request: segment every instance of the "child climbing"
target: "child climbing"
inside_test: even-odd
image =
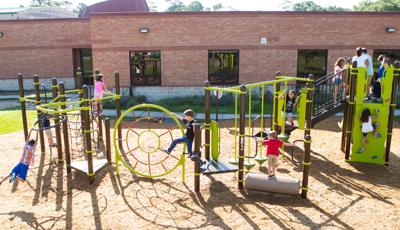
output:
[[[332,82],[334,86],[334,90],[333,97],[334,103],[336,106],[337,100],[337,96],[339,92],[340,88],[340,87],[343,83],[344,78],[343,74],[345,69],[345,59],[343,58],[338,58],[336,62],[335,63],[334,72],[334,76],[332,80]],[[345,90],[342,92],[345,93]],[[343,97],[345,96],[344,94]]]
[[[27,174],[29,167],[30,164],[34,164],[34,160],[36,148],[37,138],[36,136],[36,140],[31,139],[28,142],[24,147],[19,163],[14,167],[10,174],[1,181],[0,182],[0,186],[5,180],[9,179],[10,184],[11,183],[15,181],[17,179],[22,182],[26,181]]]
[[[170,154],[178,143],[183,143],[185,142],[187,146],[187,150],[189,154],[189,158],[192,154],[192,147],[194,136],[193,123],[195,122],[194,117],[194,112],[190,109],[188,109],[184,111],[184,117],[179,116],[179,115],[174,113],[175,116],[184,123],[186,127],[186,132],[184,137],[178,138],[174,140],[173,141],[167,150],[163,151],[169,154]]]
[[[263,140],[262,144],[267,146],[266,150],[266,154],[268,159],[268,177],[276,176],[275,175],[278,164],[278,159],[280,152],[279,148],[283,145],[283,142],[277,138],[277,134],[275,131],[271,131],[268,136],[268,140]]]
[[[102,113],[103,107],[102,103],[103,95],[104,91],[108,91],[106,85],[103,81],[103,75],[101,74],[97,74],[96,77],[95,81],[94,98],[95,99],[93,102],[93,111],[95,115],[99,115]]]
[[[281,113],[283,118],[287,119],[287,120],[291,126],[294,126],[294,121],[292,115],[293,109],[296,105],[296,94],[294,90],[289,90],[289,91],[286,95],[286,106],[281,107],[283,108],[282,109]],[[285,93],[282,93],[278,98],[282,100],[285,99]],[[285,108],[286,107],[286,110]]]
[[[42,117],[42,126],[46,136],[48,140],[49,148],[56,147],[56,145],[53,140],[53,137],[51,129],[50,124],[49,116],[46,114],[45,113]]]
[[[365,151],[365,144],[368,143],[367,137],[368,133],[374,132],[375,139],[381,137],[381,135],[377,130],[378,123],[377,122],[373,123],[372,121],[372,117],[370,109],[367,108],[363,110],[361,115],[360,120],[362,123],[361,128],[363,136],[362,140],[362,144],[359,150],[358,149],[358,153],[361,153]],[[375,120],[378,116],[379,111],[375,109],[375,115],[373,117]]]

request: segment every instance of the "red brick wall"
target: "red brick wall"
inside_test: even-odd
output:
[[[351,15],[335,14],[331,15],[315,14],[270,14],[244,13],[184,14],[146,14],[115,16],[103,15],[96,16],[91,19],[93,46],[104,52],[117,51],[125,53],[118,62],[125,63],[129,50],[161,50],[162,58],[162,85],[188,85],[192,84],[201,85],[207,77],[207,50],[214,49],[240,49],[240,82],[253,82],[273,79],[277,69],[287,75],[296,75],[297,67],[297,49],[329,49],[328,56],[328,71],[332,70],[334,61],[340,56],[352,56],[354,48],[358,46],[365,46],[369,48],[400,48],[400,36],[386,33],[385,28],[390,25],[400,29],[400,15]],[[95,61],[95,67],[101,69],[109,69],[109,63],[105,61]],[[260,37],[267,37],[270,43],[264,47],[259,44]],[[149,34],[141,34],[137,31],[143,26],[149,27]],[[119,71],[129,74],[129,65],[121,65]],[[123,84],[129,84],[128,80]]]
[[[4,37],[0,38],[0,79],[14,78],[19,73],[23,73],[25,77],[29,78],[36,74],[44,78],[57,76],[60,77],[72,77],[73,72],[72,55],[72,48],[90,47],[91,43],[90,34],[89,20],[80,20],[65,19],[61,20],[24,20],[0,21],[0,31],[4,32]]]
[[[94,66],[104,73],[108,84],[113,85],[112,75],[115,70],[120,72],[122,86],[130,86],[129,51],[138,50],[161,50],[162,84],[170,86],[179,85],[201,85],[208,77],[207,54],[208,50],[221,49],[240,49],[240,82],[253,82],[273,79],[277,70],[286,75],[296,75],[297,67],[297,49],[328,49],[328,72],[332,71],[334,61],[341,56],[352,56],[355,47],[364,46],[370,49],[400,49],[400,32],[389,34],[384,31],[388,25],[400,29],[400,15],[387,13],[343,13],[313,13],[283,12],[277,13],[249,12],[213,12],[209,13],[153,13],[121,14],[99,14],[89,19],[13,21],[0,21],[0,29],[6,36],[0,39],[0,57],[8,57],[0,59],[0,78],[10,78],[20,71],[29,75],[36,74],[47,76],[65,76],[72,75],[72,48],[92,47]],[[268,37],[269,44],[264,46],[259,44],[261,37]],[[150,32],[146,34],[139,33],[139,27],[149,27]]]

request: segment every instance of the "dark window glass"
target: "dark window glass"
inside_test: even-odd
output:
[[[208,76],[209,80],[212,85],[237,85],[239,80],[239,51],[235,50],[229,50],[225,51],[209,51],[208,58]]]
[[[379,56],[379,55],[383,55],[387,56],[390,60],[389,61],[390,64],[394,64],[395,61],[398,60],[400,61],[400,50],[374,50],[373,55],[373,62],[374,72],[377,74],[381,64],[377,59]]]
[[[297,76],[300,77],[307,77],[310,75],[308,74],[313,74],[315,78],[316,79],[320,78],[326,75],[327,73],[327,50],[298,50],[297,71]]]
[[[161,85],[161,60],[160,51],[131,51],[130,54],[130,61],[131,81],[132,86],[142,86]]]
[[[83,78],[83,84],[88,85],[93,85],[93,68],[92,49],[90,48],[84,48],[80,49],[80,56],[81,60],[80,61],[81,65],[81,69]]]

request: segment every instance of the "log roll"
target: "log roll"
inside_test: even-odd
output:
[[[253,174],[249,173],[245,179],[245,188],[250,190],[254,190],[270,192],[277,193],[293,195],[299,194],[300,188],[300,183],[299,179],[281,176],[268,177],[267,175],[261,174]]]

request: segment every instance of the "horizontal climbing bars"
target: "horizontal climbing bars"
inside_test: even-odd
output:
[[[238,88],[238,89],[228,88],[211,87],[205,87],[205,90],[214,91],[224,92],[231,93],[239,94],[243,93],[239,90],[240,89],[240,85]]]

